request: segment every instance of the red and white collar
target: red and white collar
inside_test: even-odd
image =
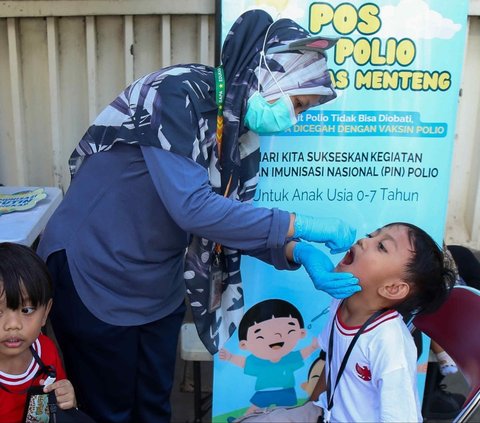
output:
[[[10,374],[0,371],[0,383],[9,386],[16,386],[21,385],[33,379],[39,370],[39,365],[33,357],[28,367],[25,372],[21,374],[15,375]],[[41,357],[41,345],[38,337],[32,345],[39,355]]]
[[[395,310],[387,310],[370,323],[364,331],[363,334],[373,330],[381,324],[397,318],[401,315]],[[337,309],[334,321],[336,327],[340,333],[346,336],[354,336],[360,328],[362,326],[349,326],[342,322],[340,314],[340,305]]]

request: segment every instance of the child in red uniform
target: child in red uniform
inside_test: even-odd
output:
[[[45,325],[52,303],[52,286],[47,267],[39,257],[28,247],[11,243],[0,243],[0,422],[17,423],[23,420],[28,390],[35,386],[44,385],[43,392],[54,392],[58,408],[64,410],[76,407],[76,400],[73,386],[66,376],[58,351],[53,341],[41,333],[41,328]],[[49,413],[45,398],[43,409],[39,409],[39,401],[35,405],[35,412],[42,416]],[[48,397],[41,394],[38,399]]]

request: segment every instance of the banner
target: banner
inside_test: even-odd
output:
[[[339,97],[327,104],[303,113],[294,127],[280,134],[262,138],[260,180],[254,204],[312,215],[340,217],[355,227],[359,238],[390,222],[403,221],[414,223],[430,233],[440,245],[443,241],[457,108],[466,34],[468,0],[390,0],[345,2],[341,1],[318,2],[305,0],[221,0],[221,37],[222,41],[236,18],[247,9],[262,8],[275,18],[286,17],[293,19],[314,35],[340,37],[336,46],[328,51],[328,63]],[[330,297],[316,290],[303,269],[294,272],[280,271],[249,257],[242,257],[242,271],[245,294],[245,313],[262,301],[283,300],[300,313],[298,324],[303,327],[293,351],[301,351],[304,362],[292,371],[297,402],[302,403],[308,396],[309,371],[318,355],[314,342],[326,322]],[[261,353],[247,349],[236,331],[223,349],[238,358],[236,362],[221,359],[218,353],[214,358],[214,394],[212,416],[214,422],[226,422],[246,413],[252,405],[250,400],[258,388],[256,377],[244,374],[241,364],[247,356]],[[419,393],[423,393],[429,345],[424,337],[423,353],[419,359]],[[342,258],[341,254],[332,258],[335,264]]]

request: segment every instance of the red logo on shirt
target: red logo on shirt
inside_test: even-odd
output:
[[[358,375],[362,380],[366,381],[370,381],[371,379],[371,373],[367,366],[360,366],[357,362],[355,368]]]

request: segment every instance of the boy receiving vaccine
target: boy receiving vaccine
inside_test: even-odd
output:
[[[394,223],[385,226],[357,242],[336,267],[336,271],[342,272],[349,271],[359,278],[362,290],[343,301],[333,301],[330,310],[330,319],[320,338],[323,349],[327,351],[327,361],[323,379],[325,391],[321,395],[318,403],[324,411],[324,421],[342,421],[423,422],[418,396],[416,366],[417,352],[413,339],[403,321],[402,314],[427,312],[435,310],[442,304],[454,282],[454,272],[444,267],[443,253],[430,236],[421,229],[411,224],[403,223]]]
[[[348,272],[358,278],[362,290],[343,300],[333,300],[330,306],[329,319],[319,339],[320,346],[326,353],[325,367],[311,396],[312,400],[299,407],[276,409],[270,412],[264,411],[241,420],[247,422],[314,422],[321,418],[326,422],[423,422],[417,391],[417,351],[414,341],[403,320],[402,314],[431,312],[443,303],[454,283],[455,277],[451,269],[445,266],[442,252],[435,242],[425,231],[409,223],[395,222],[384,226],[354,244],[336,268],[336,272]],[[313,247],[306,243],[299,243],[293,251],[293,255],[299,248],[307,250]]]
[[[34,418],[38,421],[47,421],[50,410],[47,403],[48,395],[37,395],[34,405],[26,408],[27,395],[30,396],[35,388],[39,390],[38,386],[43,386],[43,393],[55,392],[57,406],[63,410],[76,407],[76,400],[73,386],[66,376],[57,348],[51,339],[41,333],[41,328],[45,325],[52,303],[52,286],[47,267],[39,257],[27,246],[5,242],[0,244],[0,421],[4,422],[15,423]]]

